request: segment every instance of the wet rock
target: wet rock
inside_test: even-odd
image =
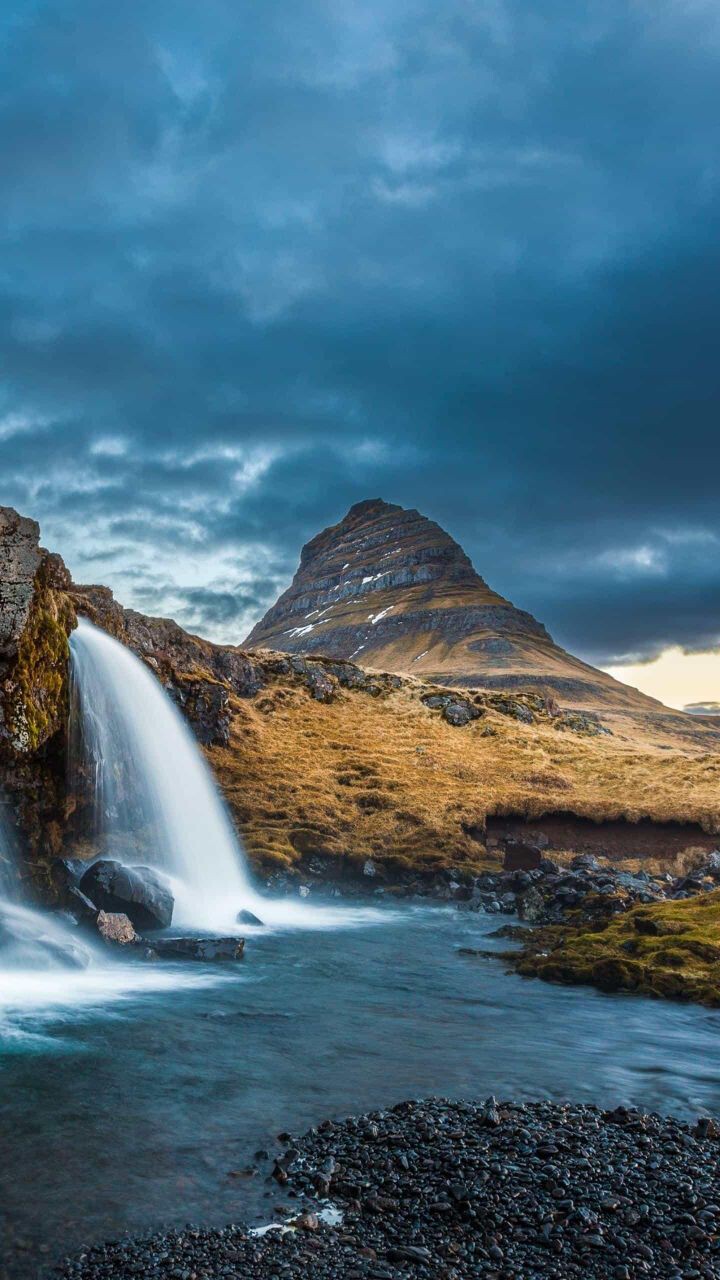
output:
[[[245,944],[244,939],[233,937],[207,937],[203,938],[186,936],[168,937],[159,936],[152,939],[152,948],[160,957],[205,962],[228,962],[237,961],[242,958]]]
[[[75,885],[71,885],[66,891],[65,895],[68,912],[77,924],[82,924],[91,927],[95,925],[98,910],[94,903]]]
[[[133,946],[140,942],[139,936],[136,932],[131,921],[126,914],[117,912],[107,912],[101,909],[97,915],[95,924],[99,937],[107,944],[113,946]]]
[[[320,1220],[317,1214],[310,1212],[306,1212],[291,1220],[291,1224],[298,1230],[310,1232],[318,1232],[320,1225]]]
[[[517,907],[519,918],[531,924],[543,922],[547,919],[547,909],[545,896],[539,886],[532,886],[518,901]]]
[[[88,868],[88,862],[82,859],[72,858],[61,858],[54,861],[51,869],[54,882],[60,890],[66,890],[78,885],[82,877]]]
[[[253,913],[247,909],[243,909],[237,913],[236,919],[237,923],[258,926],[263,926],[264,922]]]
[[[168,692],[182,709],[192,724],[197,738],[205,746],[228,746],[230,741],[231,715],[228,690],[215,680],[185,678],[181,681],[167,680],[166,687]]]
[[[279,1280],[501,1280],[679,1280],[692,1277],[710,1280],[718,1275],[716,1223],[720,1218],[720,1170],[717,1139],[675,1120],[622,1108],[606,1113],[584,1105],[432,1099],[401,1103],[392,1108],[317,1126],[275,1162],[275,1176],[290,1197],[302,1201],[287,1224],[297,1229],[254,1236],[241,1226],[189,1229],[95,1246],[59,1269],[59,1280],[129,1280],[129,1276]],[[317,1207],[317,1169],[331,1168],[330,1196],[345,1220],[336,1228],[321,1222]]]
[[[85,873],[80,882],[79,888],[97,907],[110,912],[124,912],[138,930],[151,930],[171,925],[174,906],[174,897],[165,878],[154,869],[141,866],[127,866],[114,860],[102,859],[93,864]]]

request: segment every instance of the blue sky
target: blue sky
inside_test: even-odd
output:
[[[290,578],[302,543],[361,498],[381,496],[433,515],[459,539],[492,586],[538,615],[562,643],[598,663],[651,658],[671,645],[704,653],[720,645],[720,517],[718,513],[718,87],[720,10],[708,0],[533,4],[512,0],[322,2],[64,3],[8,3],[3,12],[0,93],[3,204],[0,297],[0,499],[41,520],[45,542],[64,553],[77,578],[108,582],[123,600],[226,640],[238,640]]]

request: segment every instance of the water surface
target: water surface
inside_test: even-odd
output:
[[[686,1116],[720,1111],[719,1014],[702,1008],[551,986],[505,973],[498,961],[458,955],[459,946],[483,944],[498,920],[441,907],[384,911],[351,929],[257,934],[249,940],[246,960],[233,970],[163,965],[107,977],[74,974],[48,995],[38,974],[34,992],[0,993],[0,1223],[5,1233],[0,1276],[33,1280],[61,1253],[82,1243],[173,1222],[269,1221],[284,1194],[262,1176],[244,1176],[257,1149],[277,1150],[280,1130],[300,1131],[327,1116],[338,1116],[426,1094],[572,1099],[606,1105],[631,1104]]]

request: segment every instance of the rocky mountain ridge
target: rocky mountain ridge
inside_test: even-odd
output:
[[[649,714],[666,711],[659,704],[559,648],[542,624],[492,590],[476,571],[460,545],[438,524],[415,511],[374,499],[355,504],[339,523],[322,531],[303,548],[294,581],[246,638],[244,646],[351,659],[381,670],[415,675],[429,681],[476,688],[529,689],[560,698],[565,704],[583,709]]]

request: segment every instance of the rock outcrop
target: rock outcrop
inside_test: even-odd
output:
[[[355,504],[339,523],[321,532],[305,546],[292,584],[247,636],[245,646],[350,659],[386,671],[407,673],[448,685],[502,689],[529,688],[558,697],[569,706],[596,709],[610,708],[661,712],[661,705],[616,681],[558,647],[542,624],[488,587],[458,543],[436,523],[417,512],[376,499]]]
[[[0,775],[1,799],[13,827],[20,828],[33,872],[42,880],[46,868],[62,851],[62,831],[65,815],[64,733],[67,719],[68,661],[68,636],[75,624],[74,608],[67,590],[71,579],[61,559],[40,547],[38,523],[20,516],[12,508],[0,507]]]
[[[67,680],[68,636],[74,624],[74,614],[67,594],[70,578],[61,559],[39,547],[39,525],[9,508],[0,508],[0,746],[20,756],[35,752],[48,741],[64,723]]]

